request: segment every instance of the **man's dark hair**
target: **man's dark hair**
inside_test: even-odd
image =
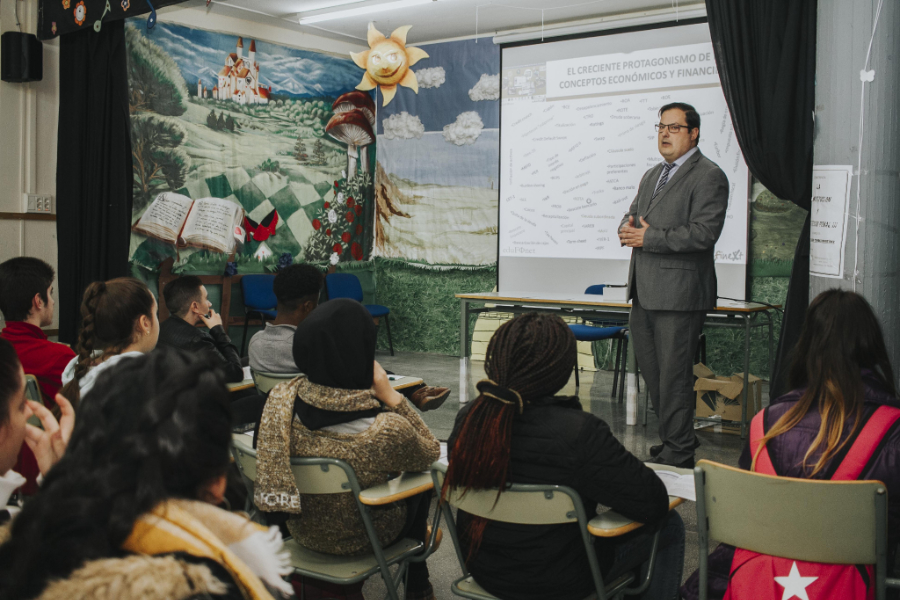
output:
[[[698,136],[695,141],[695,145],[698,145],[700,139],[699,132],[701,121],[700,115],[692,105],[681,102],[675,102],[664,105],[659,111],[658,116],[662,116],[663,113],[671,109],[679,109],[684,111],[689,132],[694,128],[698,129]]]
[[[296,310],[302,303],[313,300],[317,300],[323,285],[324,277],[321,271],[312,265],[304,264],[294,264],[283,269],[276,275],[273,285],[273,290],[279,305],[290,311]]]
[[[25,321],[30,313],[34,296],[38,294],[44,302],[48,302],[47,291],[52,284],[55,274],[53,267],[38,258],[28,257],[17,257],[6,261],[0,264],[0,309],[6,321]]]
[[[201,300],[201,293],[200,288],[203,285],[199,277],[191,275],[185,275],[165,285],[163,293],[167,308],[171,314],[182,318],[186,313],[192,302]]]

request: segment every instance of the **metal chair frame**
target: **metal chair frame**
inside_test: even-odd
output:
[[[374,567],[358,572],[348,577],[338,577],[296,564],[292,565],[296,573],[332,583],[346,585],[365,580],[377,573],[381,574],[391,600],[400,600],[398,589],[405,582],[408,564],[412,562],[423,562],[434,551],[438,529],[439,513],[435,517],[430,538],[425,543],[409,539],[399,540],[387,549],[381,547],[378,536],[370,517],[370,509],[359,500],[362,490],[352,467],[344,461],[331,458],[291,458],[291,467],[300,493],[318,494],[329,493],[352,493],[368,536],[376,563]],[[252,505],[253,487],[257,452],[239,439],[233,438],[232,452],[249,493],[248,503]],[[344,558],[317,553],[304,549],[305,553],[315,555],[317,562],[326,563],[330,560],[337,562]],[[397,574],[392,576],[389,567],[398,565]],[[253,463],[254,473],[247,473],[246,468]],[[322,481],[321,474],[329,474],[326,481]],[[300,545],[290,539],[287,543]],[[352,557],[357,560],[365,557]],[[256,509],[256,515],[262,514]],[[391,556],[386,556],[386,549]]]
[[[593,537],[588,530],[589,520],[578,492],[570,487],[557,485],[511,484],[498,497],[497,490],[469,491],[460,495],[457,489],[451,489],[448,500],[441,500],[440,507],[449,530],[463,575],[452,584],[451,591],[456,595],[474,600],[498,600],[495,596],[482,591],[468,592],[460,588],[460,583],[477,584],[469,573],[461,548],[451,506],[468,512],[465,499],[471,495],[488,494],[495,499],[493,511],[504,502],[509,502],[515,495],[529,495],[551,502],[560,503],[560,496],[568,499],[569,504],[552,518],[546,517],[530,518],[522,511],[522,520],[503,519],[504,521],[531,524],[555,524],[577,522],[595,586],[597,600],[618,599],[625,595],[637,595],[643,593],[649,586],[653,573],[659,544],[660,532],[654,534],[647,575],[638,587],[626,587],[636,579],[633,574],[623,575],[608,585],[604,584],[593,543]],[[437,461],[431,469],[435,490],[441,490],[447,466]],[[490,510],[482,514],[472,513],[490,519]]]
[[[708,542],[711,537],[725,543],[757,552],[790,559],[836,564],[875,564],[876,599],[884,600],[887,586],[897,587],[900,581],[887,579],[887,490],[879,481],[827,481],[779,477],[746,471],[702,459],[694,469],[698,530],[700,600],[708,599]],[[838,520],[831,523],[819,519],[826,514]],[[726,511],[730,511],[739,520],[729,519]],[[856,541],[861,536],[868,538],[860,542]]]

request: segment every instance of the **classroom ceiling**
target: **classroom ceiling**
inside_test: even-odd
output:
[[[333,11],[391,3],[397,0],[214,0],[206,10],[339,40],[364,44],[368,21],[374,21],[378,29],[388,35],[394,28],[404,25],[413,25],[407,41],[412,44],[475,35],[477,17],[477,30],[480,35],[531,27],[541,27],[542,9],[544,26],[620,14],[664,9],[673,10],[677,5],[684,9],[703,6],[703,2],[669,0],[435,0],[429,3],[376,13],[330,20],[310,25],[298,25],[299,18]],[[190,3],[201,8],[206,4],[205,0],[196,0]]]

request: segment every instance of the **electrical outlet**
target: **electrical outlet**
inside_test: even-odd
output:
[[[40,194],[25,194],[26,212],[30,213],[45,214],[52,214],[56,212],[53,209],[53,196]]]

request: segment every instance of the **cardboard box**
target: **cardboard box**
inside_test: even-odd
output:
[[[697,392],[695,413],[696,417],[720,417],[724,420],[740,421],[742,416],[742,394],[744,386],[744,379],[742,374],[735,374],[731,376],[717,376],[707,367],[701,363],[694,366],[693,372],[697,379],[693,389]],[[747,416],[748,422],[761,408],[761,379],[751,374],[747,377],[749,382]]]

